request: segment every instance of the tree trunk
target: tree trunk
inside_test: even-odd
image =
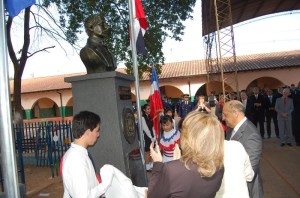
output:
[[[21,82],[22,76],[28,57],[27,55],[30,43],[30,30],[29,26],[30,16],[30,7],[29,7],[25,9],[24,16],[24,41],[23,46],[21,50],[21,55],[19,59],[17,58],[15,50],[13,48],[11,36],[11,29],[13,18],[9,17],[8,18],[6,26],[7,30],[7,38],[8,52],[12,62],[13,62],[14,68],[14,80],[13,101],[13,105],[14,123],[17,124],[22,124],[23,122],[23,118],[21,100]]]
[[[14,86],[13,103],[13,111],[14,123],[19,125],[23,123],[23,117],[21,101],[21,75],[20,77],[19,73],[15,72],[14,79]]]

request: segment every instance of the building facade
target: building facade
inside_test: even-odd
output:
[[[22,80],[22,106],[24,110],[24,118],[27,122],[39,120],[58,120],[58,121],[71,119],[73,112],[73,102],[71,84],[64,82],[65,77],[80,75],[86,75],[86,73],[79,73],[75,74],[70,74],[29,79]],[[298,85],[300,81],[300,49],[293,51],[281,52],[262,54],[241,56],[237,57],[238,71],[238,78],[239,90],[247,90],[250,92],[250,87],[258,87],[261,89],[270,88],[274,90],[285,85],[289,85],[293,84]],[[171,97],[175,102],[184,94],[189,94],[192,99],[197,95],[208,95],[209,91],[214,91],[219,95],[222,91],[221,82],[215,81],[209,85],[210,89],[208,92],[207,77],[204,60],[197,60],[193,61],[189,61],[170,63],[162,65],[162,71],[159,77],[160,91],[163,96]],[[141,104],[145,104],[150,94],[150,74],[145,72],[140,80],[140,94]],[[134,81],[131,86],[132,102],[136,102]],[[115,71],[125,73],[125,69],[120,68]],[[11,80],[11,92],[13,95],[13,83]]]

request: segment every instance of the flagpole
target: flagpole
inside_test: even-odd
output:
[[[15,151],[15,145],[13,139],[13,133],[11,120],[11,109],[9,81],[8,74],[8,61],[7,52],[6,29],[4,13],[4,1],[0,1],[0,27],[1,25],[0,32],[1,45],[0,48],[0,68],[0,108],[1,106],[0,115],[0,131],[1,157],[1,161],[4,179],[4,190],[6,197],[11,198],[19,198],[20,194],[18,184],[18,180]]]
[[[129,10],[130,31],[131,44],[132,56],[133,68],[135,80],[135,85],[136,101],[138,116],[138,129],[140,140],[140,149],[141,157],[144,168],[144,173],[146,185],[148,184],[147,179],[146,166],[144,154],[145,154],[144,143],[144,136],[142,128],[142,121],[141,123],[142,118],[140,101],[139,82],[138,68],[137,63],[137,56],[136,43],[136,39],[133,20],[133,9],[132,9],[134,5],[133,6],[132,0],[128,0]]]

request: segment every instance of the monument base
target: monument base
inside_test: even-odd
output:
[[[69,82],[72,83],[73,104],[73,113],[74,115],[82,111],[87,110],[96,113],[101,116],[100,136],[95,146],[88,148],[93,157],[97,172],[105,164],[110,164],[116,167],[130,178],[135,186],[146,186],[147,182],[144,165],[138,151],[140,150],[138,138],[136,133],[134,117],[132,110],[131,91],[130,84],[134,81],[134,77],[113,71],[113,72],[96,73],[65,78],[65,82]]]

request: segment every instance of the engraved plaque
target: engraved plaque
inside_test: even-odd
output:
[[[122,114],[122,124],[124,136],[126,140],[129,144],[132,144],[134,142],[136,135],[136,127],[135,120],[133,112],[130,108],[126,107],[124,107]]]
[[[120,86],[119,87],[119,92],[120,100],[131,100],[131,89],[130,87]]]

